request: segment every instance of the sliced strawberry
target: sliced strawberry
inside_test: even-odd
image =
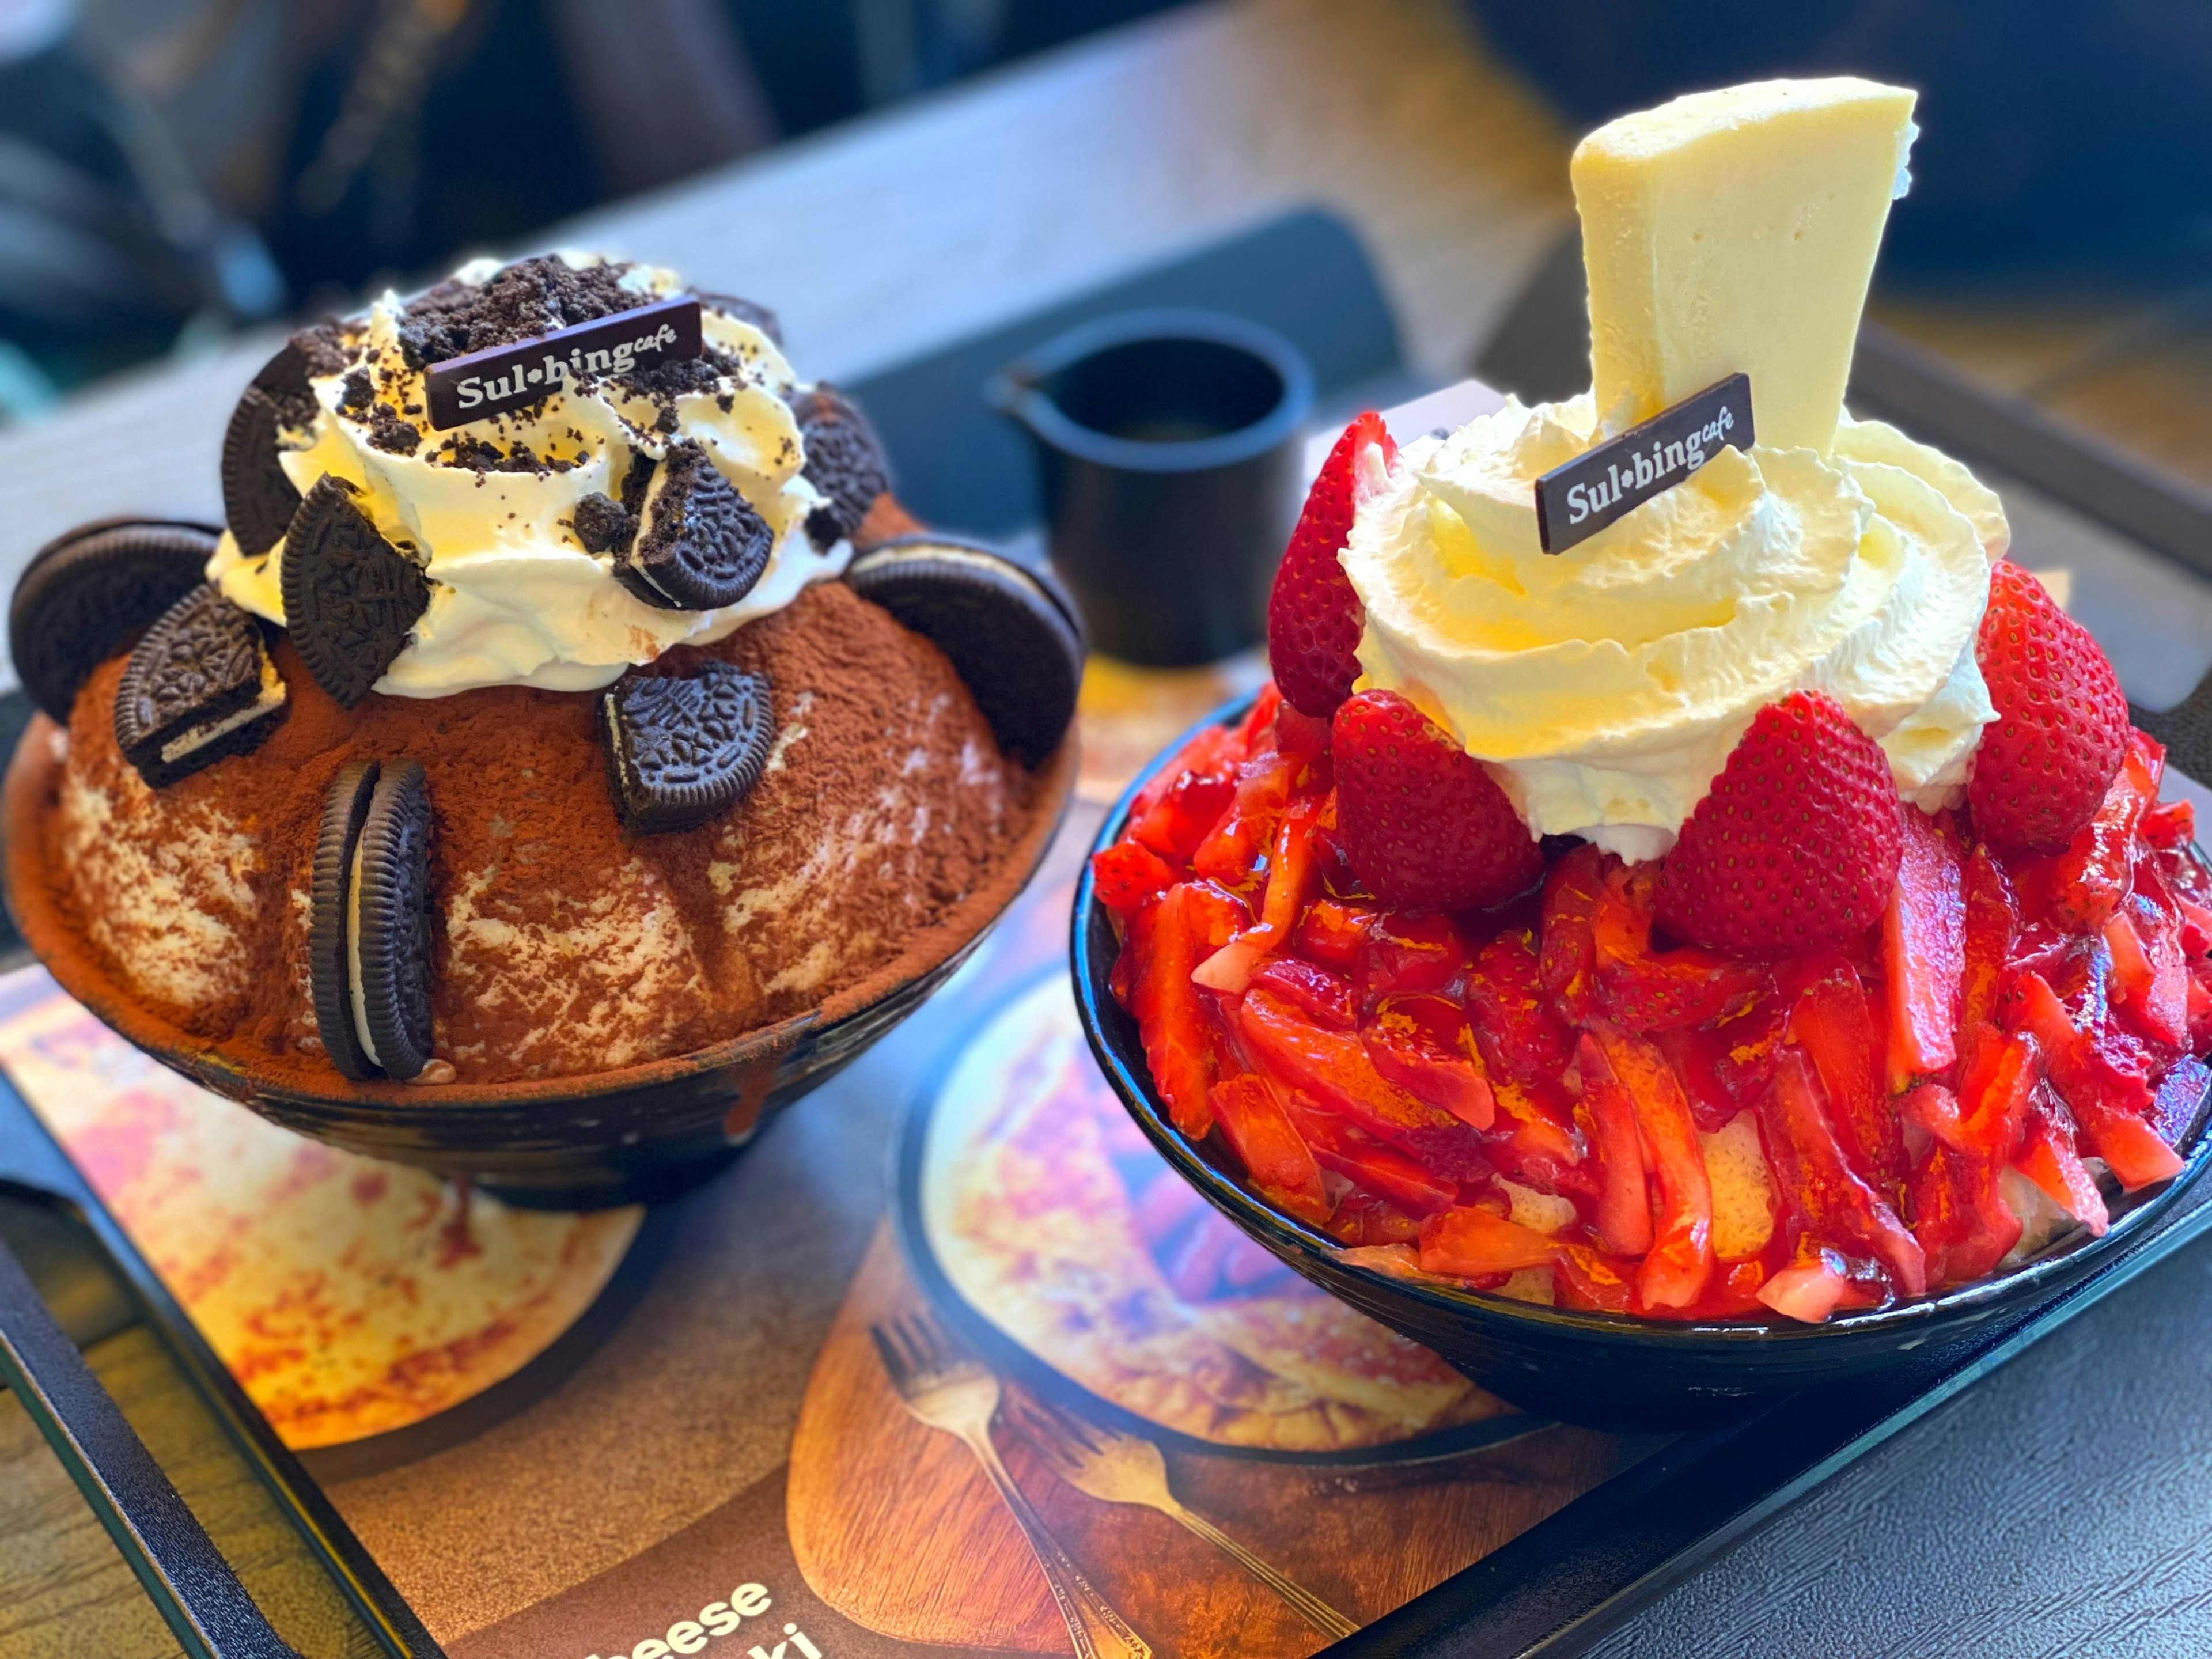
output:
[[[1383,913],[1373,918],[1367,927],[1359,965],[1361,991],[1370,1003],[1387,995],[1455,992],[1470,961],[1464,940],[1449,917],[1437,914]]]
[[[2106,921],[2103,933],[2112,962],[2112,994],[2115,1011],[2142,1036],[2179,1049],[2188,1043],[2188,973],[2182,947],[2179,916],[2163,910],[2141,890],[2130,896]]]
[[[1137,1020],[1150,1071],[1177,1130],[1192,1140],[1202,1139],[1212,1126],[1207,1098],[1218,1071],[1214,1029],[1203,994],[1189,978],[1198,961],[1236,931],[1243,907],[1224,895],[1187,883],[1173,887],[1138,916],[1129,942],[1139,965],[1131,987],[1130,1010]]]
[[[1932,818],[1915,810],[1902,814],[1903,850],[1883,918],[1883,970],[1889,994],[1887,1082],[1891,1092],[1903,1092],[1918,1077],[1945,1073],[1955,1062],[1960,988],[1965,965],[1962,874],[1957,847]]]
[[[2046,1088],[2040,1090],[2024,1124],[2020,1149],[2012,1164],[2071,1216],[2088,1227],[2094,1236],[2101,1237],[2109,1228],[2109,1212],[2100,1189],[2078,1154],[2074,1121]]]
[[[1278,715],[1284,702],[1279,686],[1271,679],[1261,686],[1243,725],[1240,735],[1247,756],[1255,753],[1267,747],[1279,747]]]
[[[1566,1243],[1558,1252],[1554,1264],[1555,1291],[1562,1306],[1588,1310],[1621,1313],[1631,1311],[1638,1265],[1633,1260],[1613,1256],[1585,1245]]]
[[[1395,445],[1379,415],[1370,410],[1356,417],[1346,428],[1314,481],[1275,577],[1268,606],[1268,653],[1274,678],[1286,702],[1308,715],[1328,719],[1349,694],[1360,670],[1356,653],[1364,623],[1363,610],[1338,557],[1351,533],[1356,510],[1396,457]]]
[[[1477,908],[1498,903],[1528,889],[1544,873],[1541,850],[1498,784],[1482,767],[1407,700],[1390,691],[1366,691],[1345,699],[1334,716],[1332,741],[1339,804],[1340,830],[1353,867],[1367,887],[1392,907],[1444,909]]]
[[[1095,891],[1101,902],[1127,918],[1177,880],[1178,872],[1148,848],[1132,839],[1124,839],[1093,855],[1091,863]]]
[[[1989,599],[1976,641],[1976,657],[1999,720],[1984,731],[1972,764],[1967,795],[1977,829],[1988,840],[2008,850],[2062,847],[2094,814],[2119,766],[2130,725],[2125,696],[2107,659],[2087,631],[2057,607],[2034,577],[2009,560],[2001,560],[1992,570]]]
[[[1340,1243],[1357,1249],[1385,1249],[1393,1245],[1407,1246],[1418,1237],[1419,1218],[1378,1194],[1356,1184],[1340,1196],[1326,1231]],[[1323,1168],[1356,1180],[1348,1171],[1340,1170],[1316,1150]],[[1447,1190],[1441,1197],[1439,1207],[1450,1204],[1451,1194]],[[1422,1172],[1408,1160],[1403,1160],[1417,1175]],[[1413,1267],[1418,1270],[1418,1253],[1413,1253]]]
[[[1261,966],[1252,975],[1251,987],[1267,989],[1319,1025],[1347,1032],[1358,1029],[1358,1000],[1353,986],[1341,975],[1297,957],[1273,957]]]
[[[1940,1145],[1929,1147],[1926,1159],[1915,1170],[1911,1188],[1914,1218],[1913,1238],[1924,1253],[1929,1283],[1938,1287],[1963,1283],[1988,1274],[2019,1240],[2023,1224],[2003,1202],[1992,1174],[1971,1157]]]
[[[1194,872],[1233,888],[1248,883],[1267,848],[1301,769],[1299,762],[1269,747],[1240,763],[1223,807],[1187,857]]]
[[[1963,1033],[1993,1023],[2002,980],[2020,924],[2019,906],[2005,870],[1985,845],[1977,842],[1967,859],[1962,878],[1965,913],[1962,932],[1962,971],[1959,1027]]]
[[[2145,810],[2138,831],[2144,842],[2155,848],[2172,850],[2188,848],[2195,839],[2193,804],[2186,799],[2160,802]]]
[[[2086,1033],[2077,1029],[2051,986],[2036,972],[2026,969],[2016,975],[2000,1011],[2008,1029],[2031,1032],[2044,1052],[2052,1082],[2065,1102],[2091,1152],[2103,1158],[2126,1190],[2132,1191],[2179,1173],[2182,1159],[2147,1121],[2155,1103],[2147,1082],[2112,1061]]]
[[[1525,1087],[1494,1074],[1491,1079],[1496,1109],[1492,1134],[1485,1146],[1499,1170],[1518,1182],[1547,1193],[1595,1194],[1595,1178],[1587,1165],[1587,1149],[1573,1121],[1572,1108],[1559,1081]]]
[[[1604,896],[1605,857],[1595,846],[1583,845],[1554,864],[1543,887],[1540,975],[1542,986],[1567,1021],[1580,1022],[1594,1006],[1595,961],[1595,919]]]
[[[1960,1152],[1971,1152],[1958,1097],[1950,1088],[1938,1082],[1926,1081],[1917,1085],[1901,1098],[1898,1109],[1903,1122],[1918,1129],[1932,1139]]]
[[[1272,953],[1285,946],[1316,878],[1312,838],[1323,801],[1310,794],[1291,799],[1278,819],[1267,865],[1259,918],[1254,926],[1201,963],[1194,975],[1201,985],[1228,994],[1242,994],[1255,968]]]
[[[1257,988],[1243,997],[1237,1016],[1237,1030],[1247,1051],[1280,1085],[1310,1095],[1321,1109],[1343,1115],[1358,1127],[1411,1156],[1448,1181],[1465,1180],[1490,1170],[1475,1131],[1440,1107],[1429,1104],[1381,1076],[1357,1035],[1326,1030],[1300,1017],[1290,1005]]]
[[[1458,1005],[1441,997],[1416,997],[1388,998],[1360,1031],[1362,1040],[1378,1073],[1385,1079],[1480,1131],[1491,1128],[1496,1114],[1493,1091],[1473,1055],[1471,1037]]]
[[[1434,1173],[1418,1160],[1369,1134],[1355,1123],[1323,1109],[1302,1091],[1292,1091],[1285,1101],[1291,1120],[1322,1167],[1351,1182],[1404,1215],[1418,1218],[1443,1212],[1456,1200],[1460,1182]],[[1347,1206],[1339,1206],[1339,1219],[1347,1219]],[[1381,1242],[1364,1236],[1360,1242]]]
[[[1768,975],[1759,965],[1692,945],[1662,952],[1653,950],[1650,884],[1626,870],[1615,870],[1607,879],[1593,922],[1597,1002],[1609,1019],[1629,1030],[1649,1033],[1699,1025],[1742,1010],[1768,983]]]
[[[1325,1194],[1320,1167],[1265,1079],[1247,1073],[1222,1081],[1209,1092],[1209,1104],[1216,1124],[1262,1195],[1297,1218],[1317,1224],[1328,1221],[1331,1208]]]
[[[1883,1061],[1867,997],[1858,975],[1847,962],[1832,957],[1818,966],[1791,1006],[1788,1036],[1809,1058],[1826,1092],[1831,1121],[1851,1170],[1879,1192],[1893,1196],[1907,1170],[1898,1118],[1882,1085]]]
[[[1928,1285],[1924,1254],[1887,1203],[1850,1169],[1830,1118],[1815,1091],[1813,1070],[1799,1050],[1786,1046],[1778,1056],[1772,1082],[1761,1106],[1762,1139],[1782,1195],[1810,1234],[1850,1243],[1883,1263],[1901,1295],[1920,1295]]]
[[[1576,1053],[1583,1105],[1590,1119],[1590,1138],[1598,1162],[1599,1191],[1595,1231],[1599,1243],[1607,1251],[1619,1256],[1640,1257],[1650,1248],[1653,1230],[1648,1185],[1633,1101],[1595,1039],[1585,1032],[1579,1037]]]
[[[2035,1092],[2042,1082],[2043,1060],[2035,1039],[2023,1031],[1986,1042],[1967,1070],[1960,1099],[1960,1132],[1966,1145],[1991,1172],[2013,1159]]]
[[[1659,1190],[1654,1242],[1635,1276],[1638,1300],[1644,1307],[1687,1308],[1704,1293],[1713,1268],[1711,1187],[1686,1099],[1661,1051],[1648,1040],[1599,1021],[1589,1030],[1616,1077],[1632,1099],[1642,1142]]]
[[[1898,866],[1899,803],[1887,757],[1834,700],[1818,691],[1800,691],[1759,712],[1663,861],[1658,899],[1658,917],[1676,937],[1712,949],[1753,956],[1793,955],[1834,948],[1875,921],[1893,884]]]
[[[1373,913],[1328,899],[1316,899],[1293,932],[1292,947],[1298,954],[1340,973],[1352,974],[1358,969]]]
[[[2023,902],[2033,913],[2071,933],[2100,932],[2128,892],[2138,825],[2144,811],[2156,799],[2163,769],[2164,750],[2141,732],[2130,732],[2118,768],[2104,798],[2059,853],[2019,861],[2014,872]]]
[[[1475,1038],[1487,1067],[1524,1085],[1559,1077],[1573,1048],[1573,1033],[1556,1015],[1544,997],[1539,973],[1540,959],[1534,929],[1511,927],[1498,933],[1477,951],[1466,975],[1466,996],[1475,1021]]]
[[[1172,758],[1160,767],[1138,792],[1131,805],[1129,822],[1133,825],[1141,820],[1159,799],[1188,774],[1200,774],[1228,780],[1233,785],[1237,769],[1247,752],[1239,730],[1209,724],[1194,733]]]
[[[1443,1276],[1471,1279],[1490,1278],[1548,1263],[1557,1248],[1548,1237],[1476,1206],[1455,1207],[1424,1223],[1420,1236],[1420,1265],[1425,1272]]]

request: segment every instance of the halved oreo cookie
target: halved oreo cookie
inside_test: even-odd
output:
[[[356,761],[341,768],[326,797],[312,875],[309,980],[318,1027],[328,1056],[343,1077],[364,1081],[379,1074],[358,1035],[351,1003],[352,935],[349,926],[355,853],[380,769],[379,763]]]
[[[688,677],[628,674],[601,696],[601,726],[607,749],[611,788],[619,815],[630,832],[642,834],[690,829],[730,809],[756,786],[766,764],[775,732],[769,682],[763,677],[711,659]]]
[[[386,540],[355,501],[355,487],[327,473],[311,489],[295,520],[282,561],[281,584],[287,629],[317,684],[344,708],[359,702],[404,647],[429,598],[428,582],[415,562]]]
[[[854,558],[844,578],[859,594],[882,606],[903,625],[934,642],[951,660],[1007,756],[1033,767],[1056,749],[1074,714],[1085,653],[1073,609],[1047,579],[989,548],[935,536],[915,536],[889,543]]]
[[[720,472],[700,443],[690,440],[672,445],[643,494],[635,538],[617,558],[616,574],[632,592],[648,603],[666,609],[712,610],[735,604],[750,592],[765,569],[775,540],[769,525]]]
[[[78,690],[94,667],[115,650],[127,634],[151,623],[204,580],[204,567],[216,545],[218,532],[206,525],[118,517],[79,526],[40,549],[16,582],[9,611],[9,649],[17,672],[31,701],[57,722],[66,725]]]
[[[319,410],[310,383],[310,374],[332,367],[325,359],[337,335],[334,325],[296,333],[256,374],[237,404],[227,428],[222,453],[221,472],[226,520],[242,553],[252,557],[264,552],[284,535],[302,497],[280,464],[282,431],[311,426]]]
[[[256,749],[289,711],[287,689],[270,654],[261,621],[233,604],[212,586],[204,584],[181,599],[152,624],[131,653],[119,684],[114,708],[114,729],[119,748],[150,787],[161,788],[222,758]]]
[[[429,875],[434,821],[422,764],[410,761],[390,764],[356,761],[340,770],[326,799],[313,869],[309,980],[319,1029],[327,1052],[341,1073],[357,1081],[386,1076],[404,1080],[416,1077],[430,1063],[433,1037],[430,990],[432,956]]]
[[[826,383],[796,395],[791,402],[805,447],[804,476],[830,501],[809,516],[808,536],[823,550],[854,533],[875,501],[890,486],[887,459],[877,434],[859,410]]]

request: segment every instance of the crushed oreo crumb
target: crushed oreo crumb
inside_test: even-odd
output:
[[[419,371],[438,362],[540,337],[555,330],[617,314],[653,302],[654,296],[623,289],[619,283],[630,266],[615,263],[574,270],[556,256],[539,256],[507,265],[480,285],[453,281],[438,284],[408,304],[402,313],[398,332],[408,367]]]
[[[410,455],[416,453],[421,443],[422,433],[416,426],[402,419],[389,404],[377,402],[371,405],[369,411],[370,444],[377,449],[388,453]]]
[[[574,513],[573,526],[580,542],[586,550],[594,554],[613,553],[628,548],[635,538],[637,528],[636,514],[603,493],[594,491],[581,496]]]

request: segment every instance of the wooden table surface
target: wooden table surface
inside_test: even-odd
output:
[[[544,245],[598,247],[670,264],[703,285],[754,295],[780,310],[800,372],[833,380],[865,374],[1302,203],[1321,203],[1357,227],[1396,307],[1411,367],[1441,380],[1459,374],[1567,220],[1566,132],[1486,54],[1447,0],[1217,0],[1073,46],[550,233]],[[1619,1632],[1607,1655],[2178,1654],[2212,1650],[2212,1253],[2200,1246],[2144,1279],[1817,1494]],[[82,519],[128,509],[217,515],[216,453],[228,407],[273,336],[98,387],[40,426],[0,434],[0,581],[46,538]],[[2021,491],[2008,493],[2025,562],[2075,568],[2077,603],[2140,701],[2172,702],[2212,659],[2212,587]],[[2093,300],[2043,307],[1952,301],[1886,307],[1888,320],[2018,386],[2124,326],[2127,309]],[[2212,378],[2201,353],[2155,352],[2102,365],[2058,395],[2057,406],[2094,414],[2109,437],[2199,468],[2205,454],[2174,434],[2212,429]]]

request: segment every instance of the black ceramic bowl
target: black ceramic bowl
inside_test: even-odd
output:
[[[1820,1384],[1940,1370],[2008,1323],[2117,1261],[2148,1236],[2212,1158],[2203,1103],[2181,1147],[2185,1168],[2172,1182],[2113,1200],[2110,1230],[2100,1239],[2076,1227],[2015,1271],[1942,1293],[1838,1316],[1817,1327],[1790,1321],[1691,1323],[1562,1309],[1400,1279],[1347,1263],[1327,1236],[1273,1211],[1244,1188],[1212,1142],[1194,1146],[1173,1128],[1152,1083],[1134,1021],[1111,996],[1107,980],[1120,947],[1108,909],[1096,899],[1087,867],[1075,893],[1071,954],[1076,998],[1086,1034],[1105,1075],[1139,1127],[1170,1163],[1240,1228],[1304,1276],[1384,1324],[1433,1349],[1497,1395],[1528,1409],[1569,1420],[1614,1427],[1686,1427],[1738,1415],[1751,1403]],[[1183,744],[1179,740],[1124,793],[1100,826],[1095,849],[1120,837],[1135,793]],[[1249,698],[1218,712],[1209,723],[1239,721],[1252,706]]]
[[[125,1039],[188,1079],[295,1132],[353,1152],[475,1180],[510,1203],[574,1210],[665,1197],[712,1175],[737,1154],[766,1117],[826,1080],[896,1026],[958,968],[1035,872],[1066,810],[1078,765],[1073,733],[1037,768],[1035,818],[990,884],[969,896],[924,943],[818,1008],[697,1052],[594,1075],[526,1083],[426,1086],[337,1079],[313,1091],[272,1081],[148,1012],[107,979],[80,948],[43,875],[37,823],[58,769],[51,721],[37,715],[20,743],[8,773],[0,822],[4,822],[6,900],[26,940],[69,993]]]

